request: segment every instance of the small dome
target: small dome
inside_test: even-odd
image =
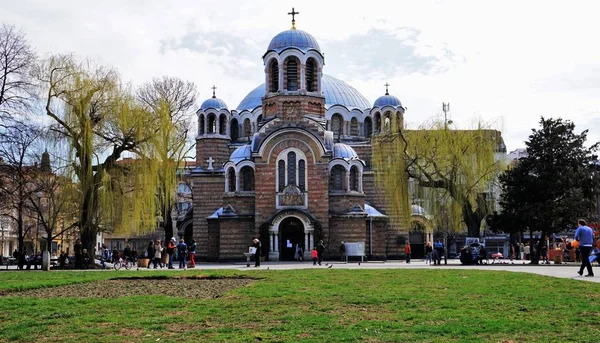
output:
[[[288,48],[297,48],[306,53],[310,50],[315,50],[320,51],[319,45],[314,37],[305,31],[293,29],[281,32],[272,39],[267,49],[267,53],[270,51],[275,51],[279,53]]]
[[[251,150],[251,145],[247,144],[239,147],[232,153],[228,161],[232,161],[236,164],[244,160],[250,160],[252,151]]]
[[[427,216],[427,214],[425,210],[421,206],[414,204],[412,205],[411,206],[411,213],[412,215],[416,215]]]
[[[203,111],[210,108],[213,108],[217,110],[226,109],[228,109],[226,103],[222,100],[215,97],[206,100],[202,103],[201,108]]]
[[[346,144],[342,143],[335,143],[334,146],[333,153],[334,151],[333,157],[336,158],[341,158],[349,160],[352,159],[359,159],[358,155],[357,154],[353,148]]]
[[[390,95],[386,93],[386,95],[380,96],[374,103],[373,107],[381,107],[379,108],[386,106],[394,106],[392,107],[402,106],[400,100],[396,97],[392,95]]]

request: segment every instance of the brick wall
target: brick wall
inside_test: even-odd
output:
[[[329,193],[329,199],[330,215],[344,215],[351,211],[354,206],[358,204],[361,208],[365,209],[364,208],[365,195],[358,193]]]
[[[329,238],[330,252],[331,257],[336,259],[340,258],[339,248],[342,241],[353,242],[364,242],[368,245],[368,238],[366,228],[366,216],[360,216],[358,217],[332,217],[330,220],[331,229]],[[364,252],[368,255],[368,250]]]
[[[213,168],[218,169],[222,168],[223,164],[228,161],[230,154],[230,150],[229,146],[230,140],[222,138],[202,138],[196,140],[196,156],[197,166],[207,170],[209,164],[207,161],[210,156],[213,160]]]
[[[197,252],[200,259],[216,258],[213,251],[215,249],[209,245],[215,243],[214,237],[209,236],[209,226],[206,218],[222,206],[225,183],[223,173],[216,173],[206,174],[194,174],[192,178],[194,184],[193,191],[194,221],[193,228],[194,232],[193,236],[197,243],[198,248]]]
[[[219,220],[220,230],[219,240],[220,244],[219,260],[245,260],[243,253],[248,252],[248,247],[252,245],[252,238],[256,236],[254,229],[254,217],[245,217],[225,218],[221,217]]]
[[[275,115],[280,115],[288,122],[293,122],[297,123],[301,121],[302,117],[306,114],[314,114],[324,116],[325,114],[325,101],[324,97],[304,95],[305,96],[291,95],[276,95],[263,99],[263,114],[264,118]]]

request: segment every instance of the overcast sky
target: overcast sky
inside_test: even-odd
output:
[[[25,31],[31,44],[39,54],[72,52],[83,57],[92,57],[118,69],[124,78],[136,85],[161,75],[172,75],[196,82],[201,100],[211,96],[211,84],[217,84],[217,95],[234,109],[248,92],[264,81],[262,57],[272,36],[291,27],[288,13],[293,5],[300,14],[296,17],[297,28],[309,32],[317,39],[325,56],[324,72],[345,81],[357,89],[371,102],[384,93],[383,83],[390,82],[390,93],[397,96],[408,109],[404,118],[414,127],[433,116],[440,115],[442,102],[451,102],[450,118],[461,128],[469,128],[475,119],[482,119],[502,130],[509,151],[523,146],[532,128],[537,127],[540,116],[565,118],[574,121],[578,130],[590,129],[589,140],[600,141],[600,36],[599,4],[592,1],[361,1],[193,1],[58,1],[13,0],[0,2],[0,22],[19,27]]]

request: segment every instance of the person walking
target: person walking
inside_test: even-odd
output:
[[[313,266],[315,266],[317,264],[318,258],[318,254],[317,247],[313,247],[313,249],[311,253],[312,258],[313,262]]]
[[[153,250],[154,253],[153,258],[154,269],[157,269],[157,266],[160,266],[162,269],[161,257],[162,259],[162,252],[163,248],[160,241],[158,239],[154,245]]]
[[[168,241],[167,248],[167,253],[169,257],[168,265],[168,269],[174,269],[173,264],[176,248],[176,241],[174,237],[173,236],[169,242]]]
[[[429,240],[426,244],[425,248],[426,254],[426,258],[425,260],[426,264],[431,264],[433,252],[433,248],[432,245],[430,241]]]
[[[324,258],[325,248],[323,241],[321,239],[317,246],[318,258],[318,264],[321,265]]]
[[[101,259],[101,263],[102,269],[106,269],[106,262],[110,261],[110,251],[106,246],[104,243],[102,246]]]
[[[144,255],[149,259],[147,268],[150,269],[151,267],[151,263],[154,262],[154,246],[153,242],[149,242],[149,244]]]
[[[346,248],[345,243],[346,242],[342,241],[339,250],[340,248],[341,261],[343,262],[346,258]]]
[[[254,238],[253,241],[253,246],[255,249],[254,260],[255,258],[255,267],[260,267],[261,251],[261,243],[258,238]]]
[[[190,244],[188,247],[189,256],[191,265],[191,268],[195,268],[196,264],[195,265],[195,260],[196,246],[197,246],[195,241],[193,238],[190,242]]]
[[[186,256],[187,258],[187,252],[188,248],[186,244],[183,239],[180,239],[180,240],[177,246],[179,261],[179,269],[183,269],[186,270],[187,268],[187,261]]]
[[[584,274],[583,273],[584,268],[587,268],[587,272],[586,277],[593,277],[594,275],[590,261],[589,256],[593,246],[594,235],[592,229],[586,225],[586,221],[582,219],[578,220],[579,227],[577,229],[574,236],[575,240],[579,242],[579,246],[581,255],[581,265],[578,273],[580,276]]]
[[[303,254],[302,247],[300,243],[297,243],[295,247],[295,260],[299,262],[303,261]]]
[[[411,260],[411,249],[410,242],[407,241],[405,245],[405,253],[406,263],[409,264],[410,264]]]
[[[434,256],[434,265],[440,265],[441,263],[441,259],[444,252],[444,246],[440,239],[434,243],[435,258]]]

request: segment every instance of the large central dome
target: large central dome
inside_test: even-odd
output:
[[[284,50],[290,48],[297,48],[303,52],[307,52],[310,50],[315,50],[320,51],[320,48],[315,38],[311,35],[305,31],[292,29],[290,30],[284,31],[275,36],[271,41],[266,52],[275,51],[280,54]]]
[[[349,109],[359,109],[363,110],[371,107],[369,101],[358,91],[343,81],[324,74],[322,77],[322,87],[325,98],[325,106],[328,108],[334,105],[342,105]],[[262,105],[262,101],[261,98],[266,94],[265,84],[263,83],[250,92],[240,103],[237,108],[238,111],[247,110],[253,111],[252,110]]]

